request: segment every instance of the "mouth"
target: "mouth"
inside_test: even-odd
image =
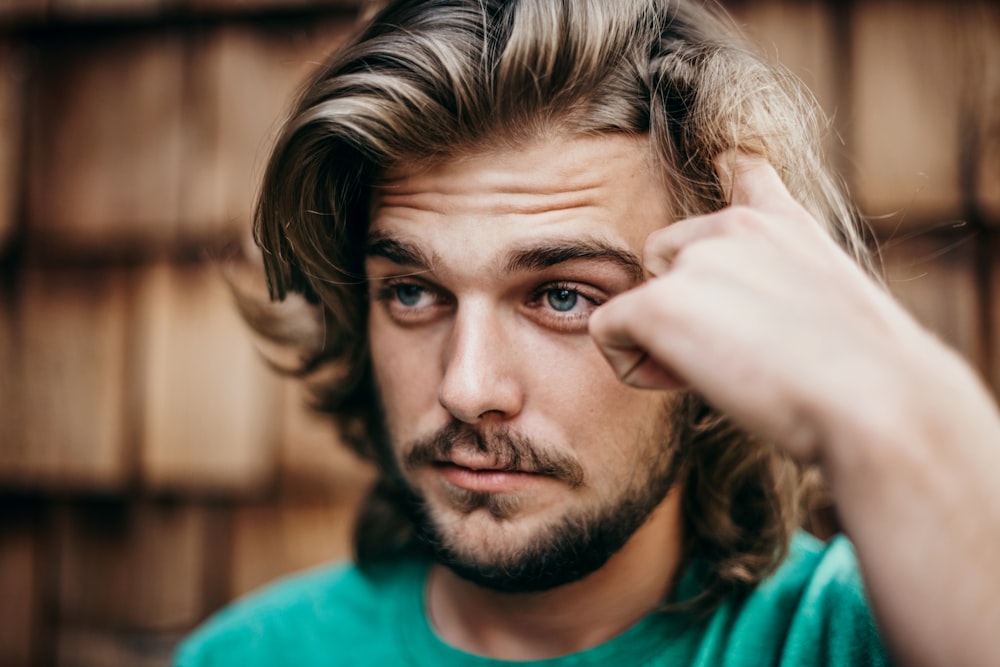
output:
[[[536,482],[547,479],[548,476],[530,471],[512,468],[485,461],[466,462],[451,461],[436,461],[433,466],[447,483],[459,488],[474,492],[485,493],[507,493],[519,491]]]

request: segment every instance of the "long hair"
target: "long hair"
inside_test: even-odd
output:
[[[270,338],[299,346],[298,374],[312,377],[317,407],[338,420],[347,443],[363,457],[374,461],[382,473],[362,510],[356,533],[356,554],[362,565],[382,558],[411,539],[405,515],[406,494],[393,483],[378,432],[381,422],[366,342],[367,295],[363,264],[371,186],[384,170],[404,163],[440,161],[497,147],[515,148],[544,134],[584,135],[618,133],[649,137],[677,219],[715,211],[726,205],[713,165],[714,156],[732,148],[763,155],[774,165],[792,194],[864,268],[874,270],[853,209],[820,154],[825,124],[814,101],[794,80],[753,53],[721,14],[688,0],[398,0],[382,9],[322,66],[297,99],[272,152],[256,208],[255,238],[262,250],[271,299],[301,294],[300,324],[289,324],[295,313],[247,307],[250,323]],[[801,469],[772,447],[737,429],[693,394],[684,400],[674,430],[682,474],[685,556],[707,565],[707,603],[753,586],[778,565],[800,520]]]

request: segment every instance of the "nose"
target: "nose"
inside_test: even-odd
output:
[[[470,424],[492,419],[499,421],[509,419],[520,412],[523,402],[523,389],[517,375],[519,351],[505,328],[500,315],[485,303],[458,309],[449,341],[445,351],[444,370],[439,392],[439,403],[457,419]]]

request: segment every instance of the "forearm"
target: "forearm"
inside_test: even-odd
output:
[[[897,347],[900,356],[883,375],[895,381],[883,387],[881,400],[843,415],[829,415],[823,428],[822,459],[846,531],[855,542],[875,609],[888,642],[902,665],[993,665],[1000,654],[1000,601],[996,598],[1000,584],[1000,485],[996,479],[1000,466],[1000,417],[986,389],[959,357],[924,334]]]

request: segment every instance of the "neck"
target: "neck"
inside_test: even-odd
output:
[[[446,643],[470,653],[505,660],[536,660],[560,656],[584,650],[605,642],[622,633],[662,603],[670,591],[681,557],[680,494],[676,487],[624,546],[602,568],[580,580],[549,591],[527,594],[506,594],[482,588],[461,578],[442,566],[434,566],[427,583],[427,608],[435,629]]]

